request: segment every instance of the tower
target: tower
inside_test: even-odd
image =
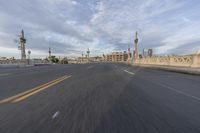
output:
[[[25,47],[26,40],[24,36],[24,32],[23,29],[22,29],[20,37],[21,53],[21,60],[26,60],[26,56]]]
[[[135,47],[134,58],[137,59],[138,59],[139,55],[138,54],[138,34],[136,30],[135,37],[135,41],[134,39]]]

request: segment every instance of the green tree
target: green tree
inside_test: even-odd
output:
[[[59,59],[55,56],[51,56],[49,59],[50,61],[54,63],[58,63],[59,61]]]

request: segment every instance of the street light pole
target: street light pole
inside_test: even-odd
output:
[[[83,55],[84,55],[82,50],[82,64],[83,62]]]
[[[30,57],[31,51],[29,49],[28,54],[28,66],[30,63]]]
[[[88,63],[89,61],[89,56],[90,52],[88,47],[87,55],[88,53]]]

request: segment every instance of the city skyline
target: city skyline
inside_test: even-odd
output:
[[[76,56],[81,56],[82,52],[90,48],[91,54],[96,55],[100,55],[112,52],[113,51],[122,51],[127,49],[129,44],[131,46],[131,50],[133,50],[134,38],[135,31],[138,31],[139,41],[139,49],[141,54],[143,48],[154,48],[157,55],[158,54],[183,54],[194,53],[200,49],[200,33],[199,28],[200,14],[198,14],[200,7],[197,0],[184,1],[172,0],[143,0],[139,1],[127,0],[115,0],[110,1],[106,0],[46,0],[41,1],[37,0],[33,1],[19,0],[8,1],[4,0],[0,2],[0,56],[19,56],[18,45],[14,40],[18,39],[18,36],[22,28],[25,32],[25,37],[27,40],[26,49],[32,51],[32,57],[44,57],[48,56],[48,50],[50,46],[52,49],[52,53],[57,55]]]

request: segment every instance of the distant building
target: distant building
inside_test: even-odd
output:
[[[0,57],[0,60],[8,60],[7,57]]]
[[[143,50],[143,57],[152,57],[153,55],[153,49],[149,49],[145,48]]]
[[[153,56],[153,49],[148,49],[148,56],[151,57]]]
[[[110,54],[106,55],[106,61],[113,62],[120,62],[127,61],[129,57],[131,57],[131,54],[132,53],[128,53],[125,51],[123,52],[112,52],[112,54]],[[128,54],[129,54],[130,54],[129,56]]]
[[[99,62],[103,60],[103,58],[99,56],[94,56],[96,57],[91,57],[90,56],[89,61],[94,62]]]
[[[89,57],[87,56],[83,57],[78,57],[77,62],[78,63],[83,63],[94,62],[98,62],[103,61],[103,57],[98,56],[92,57],[87,58]]]
[[[144,48],[143,51],[143,57],[147,57],[148,55],[148,49]]]
[[[68,64],[78,64],[78,61],[75,59],[68,59]]]

